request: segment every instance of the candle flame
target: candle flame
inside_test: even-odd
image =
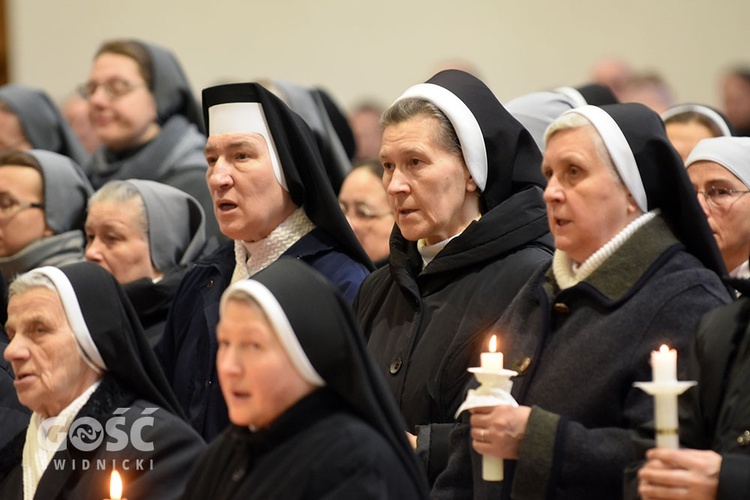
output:
[[[662,344],[660,347],[660,352],[665,353],[669,352],[670,349],[669,348],[666,344]]]
[[[111,474],[110,485],[110,500],[121,500],[123,486],[121,477],[117,470],[113,470]]]
[[[497,351],[497,336],[493,334],[489,342],[489,351],[493,353]]]

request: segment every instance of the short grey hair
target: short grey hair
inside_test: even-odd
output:
[[[551,123],[545,132],[544,138],[545,147],[549,142],[550,138],[556,133],[561,131],[584,128],[588,129],[593,140],[597,153],[613,176],[620,184],[625,185],[615,166],[611,156],[601,136],[598,131],[590,120],[581,114],[573,112],[567,112]]]
[[[34,288],[47,288],[57,293],[57,289],[51,279],[40,273],[29,271],[18,276],[10,285],[8,291],[8,295],[9,299],[16,295],[19,295],[28,291]]]
[[[99,202],[123,203],[132,199],[137,199],[138,212],[135,218],[137,227],[148,242],[149,236],[149,227],[146,209],[141,193],[134,185],[124,180],[114,180],[106,183],[90,197],[88,204],[89,211],[93,205]]]
[[[459,158],[465,164],[461,145],[456,132],[448,117],[436,106],[428,100],[420,98],[413,97],[399,100],[389,107],[383,114],[381,118],[381,127],[384,129],[389,126],[399,124],[418,116],[432,117],[437,120],[439,125],[437,134],[434,138],[436,143],[451,154]]]

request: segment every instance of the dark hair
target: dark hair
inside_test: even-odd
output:
[[[736,76],[743,79],[746,83],[750,84],[750,66],[739,65],[730,68],[725,74],[727,76]]]
[[[439,125],[435,139],[436,143],[452,154],[460,158],[463,163],[465,162],[462,152],[462,148],[455,130],[447,116],[436,106],[427,100],[420,98],[406,98],[398,101],[389,107],[383,114],[381,118],[381,124],[383,129],[389,126],[401,123],[418,116],[430,117],[436,119]]]
[[[0,167],[5,166],[26,166],[36,170],[44,177],[41,165],[34,156],[26,152],[14,149],[13,149],[0,152]]]
[[[130,40],[111,40],[103,43],[96,52],[95,58],[105,53],[117,54],[125,56],[134,60],[137,64],[141,75],[150,90],[153,90],[152,63],[152,59],[150,53],[144,45],[138,42]]]

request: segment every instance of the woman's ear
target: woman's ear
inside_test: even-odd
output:
[[[626,209],[628,214],[636,214],[641,215],[642,211],[639,207],[634,198],[632,194],[628,192],[627,197],[628,204]]]

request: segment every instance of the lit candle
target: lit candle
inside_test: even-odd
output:
[[[121,500],[122,495],[123,487],[122,481],[120,475],[117,470],[113,470],[111,474],[110,485],[110,500]]]
[[[677,355],[676,350],[672,349],[665,345],[661,345],[660,350],[651,352],[651,359],[653,378],[653,382],[668,382],[677,380],[676,375],[677,371],[676,367],[677,363]]]
[[[676,392],[656,392],[654,402],[655,410],[656,446],[662,448],[679,449],[678,423],[678,406],[677,401],[678,397]],[[669,349],[667,345],[662,345],[658,351],[652,351],[651,356],[653,382],[657,384],[677,384],[677,354],[675,349]]]
[[[497,335],[492,335],[489,344],[489,352],[482,352],[480,359],[482,368],[492,372],[499,373],[503,371],[503,352],[497,352]],[[502,481],[504,477],[504,467],[502,459],[495,457],[483,455],[482,476],[485,481]]]
[[[489,342],[489,352],[482,352],[480,359],[482,368],[497,372],[503,371],[503,355],[501,352],[497,352],[497,336],[493,334]]]

